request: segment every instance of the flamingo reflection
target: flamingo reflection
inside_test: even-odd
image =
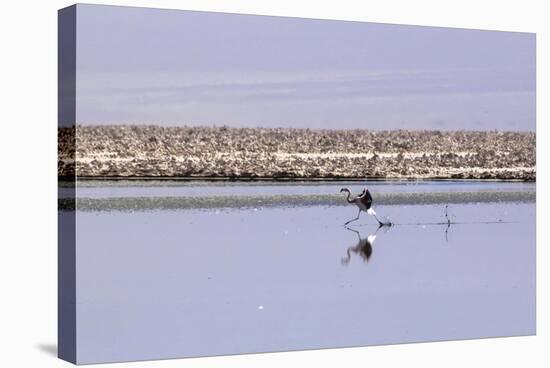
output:
[[[375,232],[369,235],[365,238],[362,238],[360,232],[354,229],[348,227],[344,227],[348,230],[353,232],[357,234],[358,239],[358,243],[354,246],[348,248],[346,252],[346,257],[342,257],[341,262],[344,265],[348,265],[351,260],[351,253],[355,253],[361,257],[366,264],[372,256],[373,250],[372,246],[377,236],[378,231],[385,226],[379,225]]]

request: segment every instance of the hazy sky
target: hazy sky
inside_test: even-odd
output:
[[[77,5],[77,122],[83,124],[128,124],[261,126],[280,127],[393,129],[398,128],[429,129],[482,129],[535,130],[535,34],[485,31],[275,17],[90,5]]]

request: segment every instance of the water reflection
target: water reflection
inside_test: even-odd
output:
[[[355,246],[348,247],[346,252],[346,256],[341,258],[341,263],[346,266],[350,263],[351,259],[351,253],[353,253],[360,257],[366,264],[369,261],[372,255],[373,251],[373,244],[377,237],[378,232],[382,228],[384,228],[384,232],[387,232],[390,228],[389,226],[385,226],[381,223],[373,233],[363,238],[360,232],[356,230],[346,226],[343,227],[349,231],[353,232],[357,235],[358,241]]]
[[[384,233],[386,233],[392,228],[398,225],[390,221],[386,216],[384,222],[380,221],[378,226],[375,231],[365,237],[362,237],[360,231],[354,229],[345,225],[344,228],[349,231],[353,232],[357,235],[358,241],[356,245],[349,247],[346,252],[346,256],[341,258],[342,265],[349,265],[353,253],[362,259],[364,263],[368,263],[373,253],[373,244],[377,237],[378,233],[382,228]],[[448,203],[444,209],[444,214],[445,220],[440,222],[424,222],[399,224],[402,225],[417,226],[425,228],[427,226],[439,226],[444,227],[445,244],[449,242],[448,234],[452,224],[458,224],[453,220],[457,217],[450,213]],[[497,222],[484,222],[484,224],[497,223],[502,223],[502,219]]]

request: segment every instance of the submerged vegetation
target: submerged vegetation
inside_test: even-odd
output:
[[[358,178],[465,179],[516,179],[533,181],[536,177],[536,137],[534,132],[464,131],[445,132],[396,130],[391,131],[283,129],[210,127],[111,126],[79,126],[75,128],[60,128],[58,132],[59,148],[58,176],[71,176],[75,174],[82,177],[159,177],[238,178],[353,179]]]

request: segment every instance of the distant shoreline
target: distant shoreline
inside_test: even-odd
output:
[[[470,131],[420,131],[408,130],[386,131],[352,130],[329,130],[250,128],[131,126],[82,126],[58,129],[58,176],[67,178],[76,176],[81,180],[157,180],[260,181],[351,181],[374,180],[497,180],[536,181],[536,136],[534,132]]]

